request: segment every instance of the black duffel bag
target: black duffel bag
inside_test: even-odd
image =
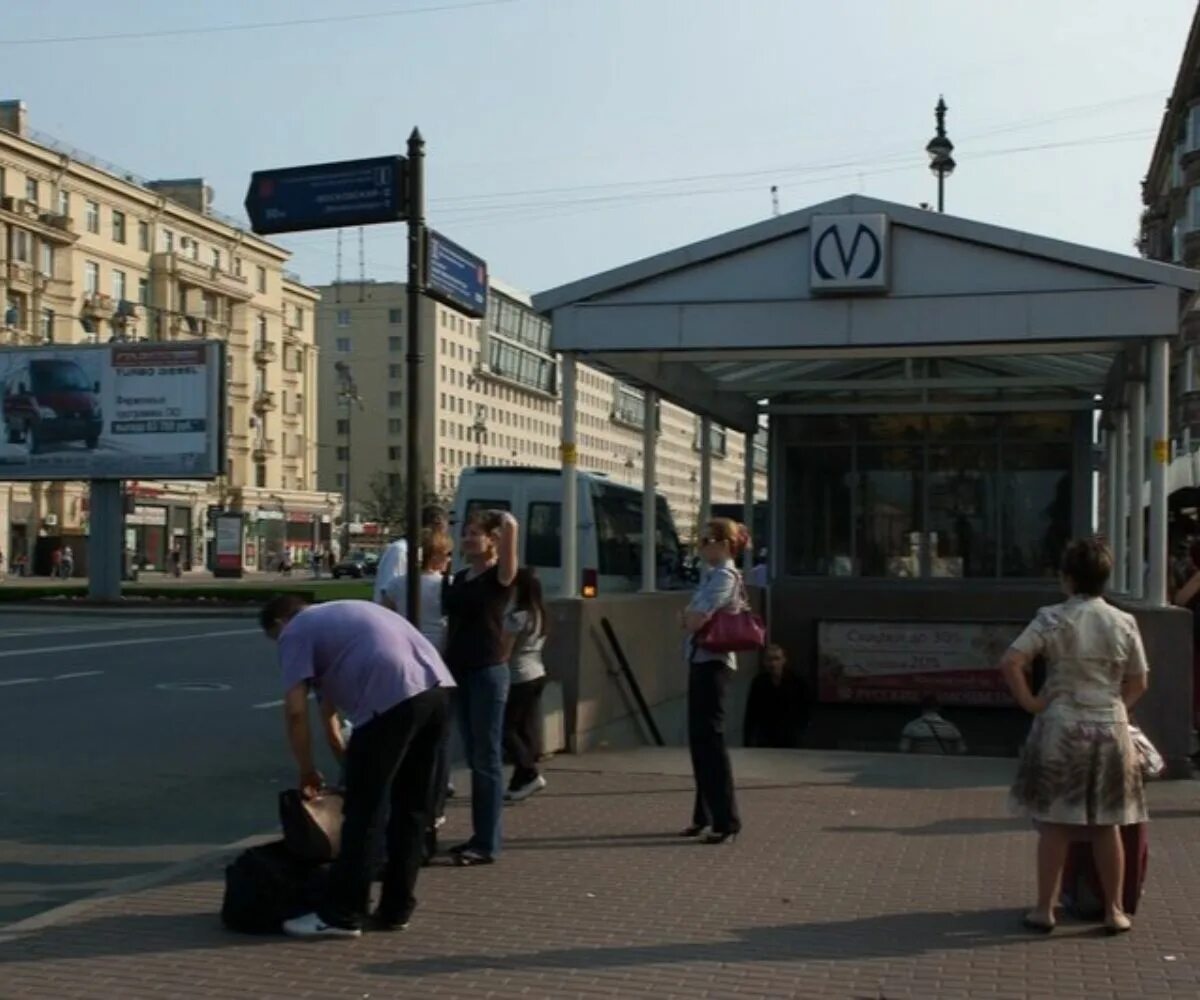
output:
[[[299,790],[289,789],[280,793],[279,802],[280,821],[286,845],[294,858],[315,862],[335,861],[340,849],[343,797],[338,791],[324,791],[314,799],[305,799]]]
[[[243,933],[264,934],[281,932],[283,922],[313,911],[319,903],[327,881],[329,865],[296,859],[290,852],[285,842],[280,840],[244,850],[225,870],[225,888],[221,914],[222,921],[227,928]]]

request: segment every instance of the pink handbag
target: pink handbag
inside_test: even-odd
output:
[[[766,629],[762,618],[751,610],[742,577],[738,573],[738,591],[740,599],[740,610],[734,611],[723,609],[715,612],[702,631],[697,634],[696,642],[699,647],[709,652],[720,653],[733,653],[753,651],[764,647],[766,639]]]

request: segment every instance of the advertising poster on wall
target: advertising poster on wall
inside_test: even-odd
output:
[[[49,346],[0,350],[0,480],[71,480],[147,478],[204,479],[218,476],[223,465],[222,401],[224,377],[224,345],[215,342]]]
[[[214,540],[215,544],[213,572],[217,576],[228,576],[241,577],[243,570],[243,554],[244,522],[241,514],[225,512],[218,515],[215,520]]]
[[[1014,622],[946,622],[924,623],[848,621],[822,621],[818,627],[818,692],[822,702],[886,703],[917,704],[924,695],[935,694],[942,703],[979,706],[1009,706],[1013,704],[997,665],[1024,625]]]

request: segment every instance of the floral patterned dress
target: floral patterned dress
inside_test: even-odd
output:
[[[1141,637],[1134,618],[1100,598],[1075,596],[1063,603],[1043,609],[1011,647],[1032,658],[1041,655],[1047,660],[1047,679],[1041,695],[1049,700],[1047,708],[1034,719],[1009,796],[1014,810],[1039,822],[1074,825],[1125,825],[1144,822],[1148,819],[1139,764],[1130,738],[1128,716],[1120,695],[1123,680],[1148,671]]]

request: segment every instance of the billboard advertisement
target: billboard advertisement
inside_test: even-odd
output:
[[[208,479],[221,473],[223,462],[224,345],[218,342],[118,343],[106,345],[54,345],[0,350],[0,480],[179,479]]]
[[[213,572],[217,576],[241,576],[243,569],[243,554],[244,524],[242,514],[222,511],[215,519],[215,544]]]
[[[950,622],[916,623],[869,621],[821,621],[818,626],[818,691],[821,702],[884,703],[916,704],[924,695],[935,694],[943,704],[982,706],[1011,706],[1013,702],[997,665],[1024,627],[1020,622]]]

